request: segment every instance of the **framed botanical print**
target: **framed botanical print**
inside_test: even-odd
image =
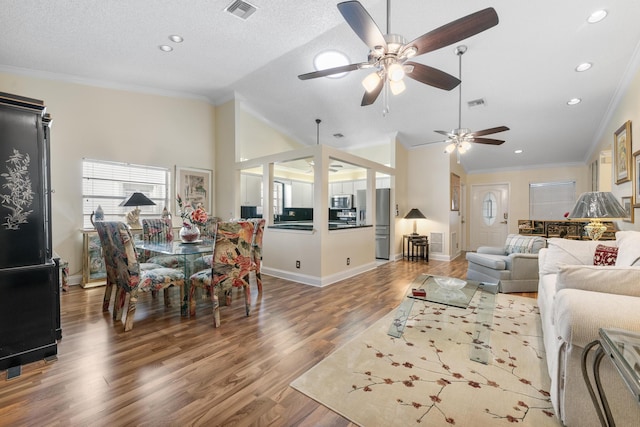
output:
[[[460,211],[460,177],[452,172],[450,178],[450,211]]]
[[[189,168],[176,166],[175,175],[176,198],[179,194],[185,204],[190,204],[195,207],[199,205],[203,207],[207,213],[211,213],[212,189],[212,171],[205,169]],[[179,209],[176,201],[176,213]]]
[[[633,207],[640,207],[640,150],[633,153],[633,193],[634,195],[633,200],[634,202]]]
[[[627,213],[627,218],[624,218],[623,221],[626,222],[634,223],[634,210],[631,196],[626,196],[621,198],[621,202],[623,207]]]
[[[631,121],[626,121],[614,134],[614,144],[613,148],[614,160],[614,172],[616,184],[620,184],[631,180],[631,153],[632,139],[631,130]]]

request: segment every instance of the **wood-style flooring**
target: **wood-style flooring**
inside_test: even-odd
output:
[[[309,286],[263,275],[264,289],[261,296],[252,288],[252,314],[245,318],[243,298],[240,292],[235,292],[231,307],[221,307],[222,326],[214,330],[210,305],[205,301],[199,301],[196,318],[186,319],[180,317],[177,290],[172,293],[173,308],[164,308],[163,299],[144,294],[139,301],[133,330],[124,334],[122,322],[112,320],[111,313],[102,313],[101,306],[104,288],[83,289],[75,285],[61,296],[63,339],[58,343],[58,361],[47,363],[40,361],[24,366],[20,377],[7,381],[4,371],[0,380],[0,426],[102,426],[158,425],[254,426],[351,426],[348,421],[290,387],[289,383],[338,348],[362,332],[377,320],[398,306],[409,284],[418,274],[427,273],[464,278],[467,268],[463,256],[452,262],[432,261],[407,261],[389,262],[371,271],[323,288]]]

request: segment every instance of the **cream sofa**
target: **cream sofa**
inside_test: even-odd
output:
[[[551,379],[551,397],[556,414],[563,424],[569,427],[599,426],[600,424],[583,379],[581,368],[581,355],[584,347],[592,341],[598,339],[599,328],[620,328],[640,332],[640,232],[623,231],[616,233],[616,241],[578,241],[552,238],[548,240],[548,247],[539,251],[539,276],[538,301],[541,317],[548,373]],[[617,426],[640,426],[640,405],[633,399],[629,390],[621,379],[611,361],[604,358],[600,370],[603,386]],[[618,254],[615,266],[593,266],[594,254],[598,244],[618,247]],[[587,362],[590,369],[593,358],[593,350]]]

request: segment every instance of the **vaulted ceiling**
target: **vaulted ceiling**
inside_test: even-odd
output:
[[[367,61],[368,48],[345,22],[334,0],[247,0],[257,9],[246,21],[224,11],[234,0],[193,0],[186,2],[159,0],[56,0],[0,0],[3,41],[0,45],[0,71],[172,95],[201,97],[216,105],[236,95],[244,107],[304,144],[316,144],[316,118],[322,119],[320,142],[337,147],[353,147],[384,142],[396,137],[408,148],[443,139],[434,130],[450,131],[458,125],[458,88],[446,92],[409,79],[404,94],[380,98],[372,105],[361,108],[362,80],[369,71],[357,70],[340,79],[321,78],[302,82],[296,76],[313,70],[313,58],[329,48],[345,53],[352,63]],[[390,32],[400,34],[408,40],[484,8],[493,6],[499,17],[499,25],[454,44],[413,59],[458,77],[458,59],[453,50],[460,44],[468,46],[462,65],[462,127],[478,130],[504,125],[511,130],[492,136],[507,141],[499,146],[476,145],[461,158],[467,172],[585,162],[601,135],[610,112],[640,65],[638,52],[640,37],[640,2],[621,0],[526,1],[522,0],[391,0]],[[386,34],[387,1],[360,1]],[[596,9],[607,9],[609,15],[598,24],[588,24],[586,18]],[[581,73],[574,71],[578,63],[592,62],[592,69]],[[485,105],[469,108],[466,102],[482,98]],[[185,41],[178,43],[168,40],[170,35],[180,35]],[[566,105],[570,98],[581,98],[582,102],[573,106]],[[169,53],[159,49],[160,44],[174,48]],[[381,113],[388,104],[389,114]]]

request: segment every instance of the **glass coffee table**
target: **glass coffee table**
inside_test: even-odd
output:
[[[488,327],[492,324],[495,305],[495,298],[498,291],[498,283],[491,283],[466,280],[466,284],[462,289],[450,290],[440,287],[436,282],[435,277],[444,277],[425,274],[421,274],[412,281],[402,302],[398,308],[387,334],[399,339],[402,335],[415,301],[420,300],[455,307],[461,309],[468,309],[471,301],[477,293],[477,304],[472,305],[476,313],[476,323],[477,327],[473,337],[473,343],[484,344],[471,346],[470,359],[482,363],[487,364],[490,359],[489,348],[490,331]],[[424,290],[425,296],[414,296],[413,289]]]

